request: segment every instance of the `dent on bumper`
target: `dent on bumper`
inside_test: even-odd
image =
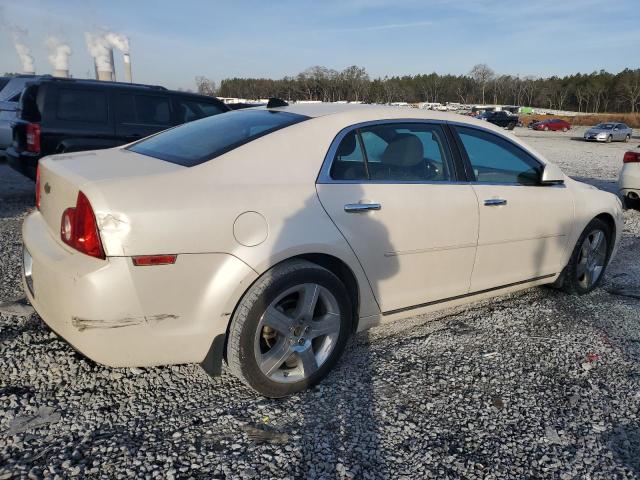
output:
[[[30,292],[23,277],[25,292],[35,309],[48,325],[80,352],[97,362],[111,366],[146,366],[198,362],[204,361],[216,337],[225,334],[233,306],[241,294],[257,276],[253,270],[234,256],[221,253],[179,255],[175,264],[149,267],[135,267],[129,257],[110,257],[105,261],[67,250],[54,239],[39,212],[34,212],[24,221],[23,236],[25,246],[33,258],[32,273],[34,296]]]

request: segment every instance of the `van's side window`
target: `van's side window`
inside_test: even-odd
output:
[[[58,119],[63,120],[77,122],[102,123],[106,123],[108,119],[108,112],[107,97],[105,92],[89,90],[67,89],[60,89],[59,92],[57,110],[56,115]]]
[[[167,126],[171,125],[171,118],[169,102],[168,98],[157,96],[147,95],[119,94],[117,104],[119,123],[132,124]]]

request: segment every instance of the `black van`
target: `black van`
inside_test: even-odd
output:
[[[229,111],[229,107],[214,97],[168,90],[164,87],[103,81],[42,77],[27,84],[21,97],[19,110],[13,125],[13,143],[6,149],[6,156],[12,168],[35,180],[38,159],[52,154],[109,148],[125,144],[179,124]]]

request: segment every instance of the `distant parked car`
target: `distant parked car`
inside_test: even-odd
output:
[[[35,180],[37,161],[46,155],[116,147],[142,138],[174,126],[194,120],[229,111],[229,107],[216,98],[183,92],[171,91],[159,86],[48,77],[41,77],[28,83],[21,96],[18,115],[13,123],[13,143],[6,151],[9,164],[16,170]]]
[[[519,117],[510,113],[506,111],[499,111],[487,112],[486,121],[498,126],[508,128],[506,129],[512,130],[519,122]]]
[[[16,113],[18,109],[20,96],[27,82],[35,79],[35,75],[21,75],[13,77],[0,77],[0,157],[4,156],[6,148],[12,143],[12,132],[11,125],[16,117]]]
[[[23,221],[23,286],[30,303],[52,329],[82,353],[103,364],[120,368],[198,362],[209,372],[218,374],[225,359],[230,371],[255,390],[268,397],[281,397],[307,388],[321,380],[336,364],[353,332],[381,323],[541,284],[561,285],[568,293],[585,294],[597,287],[618,247],[623,226],[621,204],[615,196],[571,179],[517,138],[492,125],[455,115],[408,108],[326,104],[280,104],[276,107],[240,110],[192,122],[121,148],[48,157],[40,161],[35,210]],[[345,375],[356,362],[345,361]]]
[[[535,123],[532,127],[532,129],[542,131],[561,131],[565,132],[571,129],[571,124],[565,120],[557,119],[548,119]]]
[[[629,208],[633,208],[640,209],[640,146],[632,151],[625,152],[623,159],[623,166],[619,176],[619,180],[618,185],[619,189],[619,193],[623,199],[625,204]]]
[[[598,124],[598,125],[587,130],[584,135],[584,140],[589,141],[596,141],[609,143],[613,141],[621,141],[628,142],[631,137],[633,132],[631,128],[624,123],[612,122]]]

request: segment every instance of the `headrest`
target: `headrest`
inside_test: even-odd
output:
[[[351,132],[345,136],[338,147],[337,154],[338,157],[347,156],[351,155],[354,151],[356,147],[356,137],[355,132]]]
[[[418,165],[424,161],[424,152],[423,145],[419,138],[411,134],[401,134],[396,137],[386,148],[381,157],[382,164],[403,167],[410,167]]]

